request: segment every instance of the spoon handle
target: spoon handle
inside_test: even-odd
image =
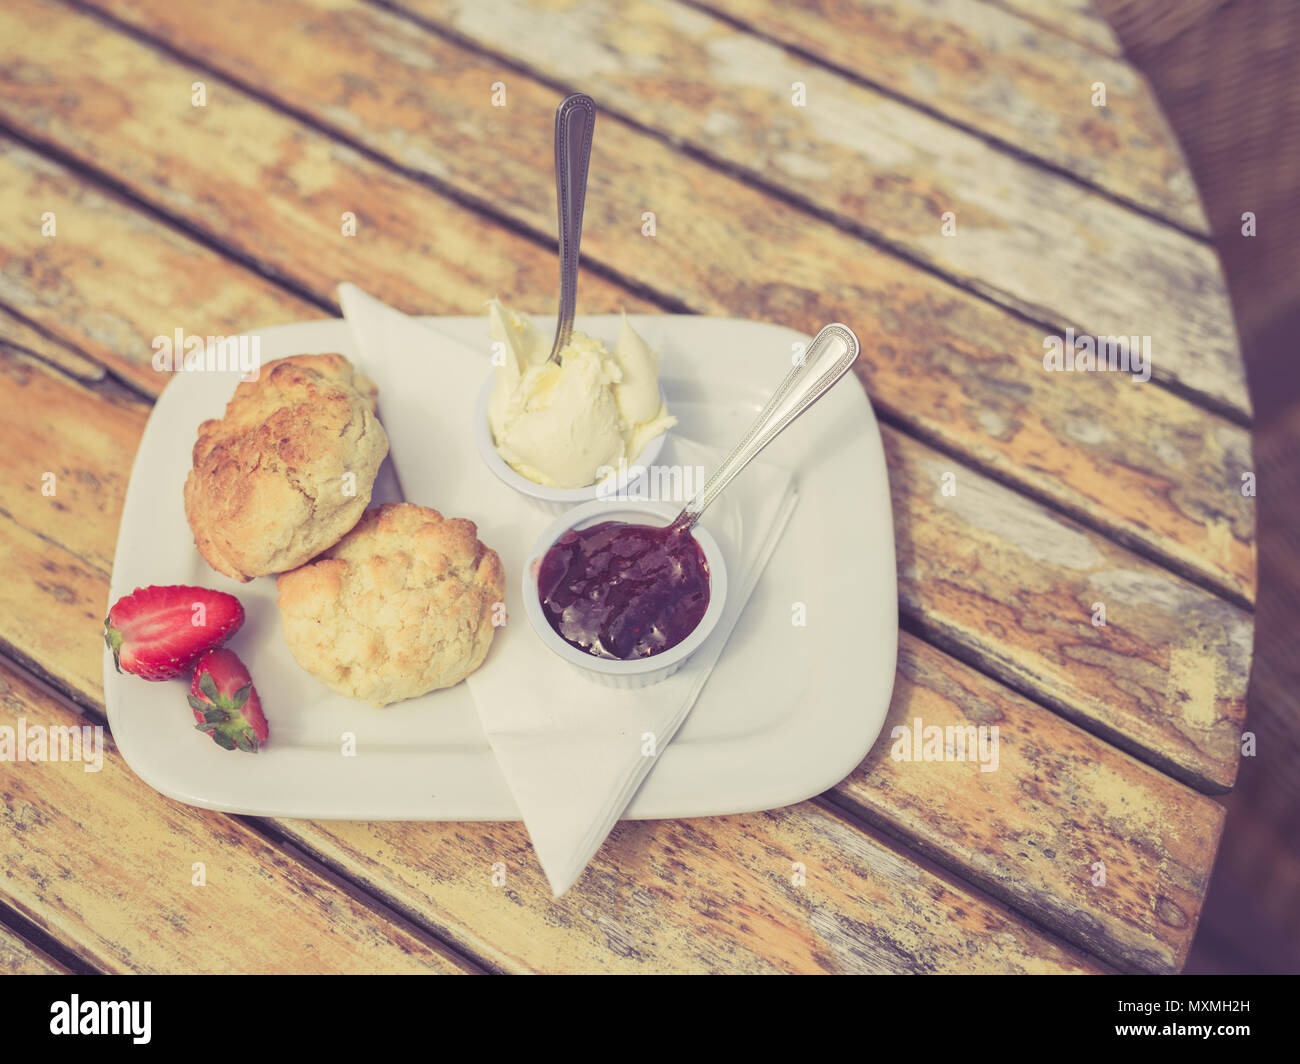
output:
[[[686,530],[692,527],[706,509],[738,473],[778,435],[843,377],[853,365],[859,353],[859,340],[851,329],[841,323],[833,323],[822,328],[807,349],[802,359],[791,369],[740,441],[722,462],[707,483],[685,506],[671,526],[677,530]]]
[[[555,126],[555,153],[560,273],[560,302],[556,333],[549,359],[554,362],[571,337],[575,310],[579,255],[588,170],[597,107],[590,96],[579,93],[568,96],[557,108]]]

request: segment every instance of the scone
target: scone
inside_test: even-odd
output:
[[[335,543],[355,525],[369,504],[375,476],[388,451],[388,438],[375,416],[376,387],[339,354],[296,355],[267,363],[257,380],[240,382],[221,419],[202,423],[193,451],[193,466],[184,488],[185,511],[200,555],[217,571],[240,581],[296,568]]]
[[[456,684],[484,662],[504,600],[504,571],[498,554],[478,541],[476,524],[466,519],[445,519],[436,510],[402,502],[366,511],[353,529],[315,561],[277,577],[278,600],[286,642],[297,663],[336,692],[380,706]]]

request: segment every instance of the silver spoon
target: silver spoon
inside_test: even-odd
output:
[[[676,533],[689,531],[707,508],[738,473],[788,426],[819,399],[848,372],[858,357],[860,347],[858,339],[850,328],[840,323],[833,323],[822,328],[808,347],[802,360],[792,368],[740,441],[721,463],[705,485],[685,506],[669,527]]]
[[[588,169],[596,112],[594,100],[587,94],[568,95],[557,108],[555,126],[555,155],[560,271],[560,303],[554,342],[548,361],[558,362],[561,351],[571,338],[575,311],[579,254]]]

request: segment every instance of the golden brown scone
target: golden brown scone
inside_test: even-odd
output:
[[[199,552],[215,570],[241,581],[296,568],[339,540],[357,522],[370,501],[375,476],[388,451],[388,438],[375,416],[376,387],[341,354],[295,355],[265,364],[257,381],[241,381],[221,418],[202,423],[193,451],[193,465],[184,489],[185,510]]]
[[[483,663],[494,635],[494,606],[504,602],[504,572],[499,556],[479,541],[475,524],[467,519],[444,519],[436,510],[402,502],[366,511],[354,529],[317,559],[277,578],[278,600],[286,641],[297,663],[336,692],[381,706],[456,684]]]

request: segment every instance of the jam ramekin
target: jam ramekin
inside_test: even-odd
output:
[[[660,682],[675,673],[714,630],[723,612],[727,591],[726,569],[721,550],[712,536],[697,524],[691,534],[703,551],[710,575],[710,602],[698,625],[683,641],[659,654],[627,661],[596,657],[569,644],[552,628],[542,608],[537,580],[540,564],[552,545],[567,531],[609,520],[665,526],[675,518],[680,509],[667,504],[638,500],[597,500],[573,508],[551,523],[533,545],[523,568],[522,591],[525,611],[536,634],[551,651],[577,669],[587,679],[610,687],[637,688]]]
[[[497,478],[518,492],[540,509],[558,515],[577,505],[634,492],[637,485],[657,459],[662,449],[667,432],[661,433],[646,444],[639,455],[629,461],[624,472],[613,474],[601,483],[579,488],[558,488],[541,485],[517,473],[499,454],[494,443],[488,415],[488,405],[495,381],[495,373],[489,375],[478,397],[474,413],[474,433],[476,446],[484,462]]]

